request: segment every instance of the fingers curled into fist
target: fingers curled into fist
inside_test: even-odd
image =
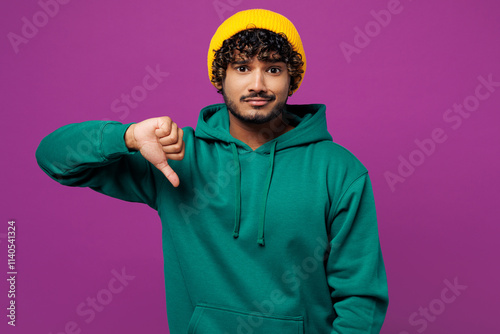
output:
[[[168,115],[163,117],[151,118],[130,126],[125,135],[125,140],[128,148],[135,150],[139,150],[143,157],[151,163],[165,175],[175,188],[179,185],[179,180],[178,176],[168,163],[167,159],[178,160],[183,160],[185,151],[185,144],[183,140],[183,131]]]

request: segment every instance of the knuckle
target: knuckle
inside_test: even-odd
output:
[[[175,150],[179,152],[182,150],[182,143],[176,143],[174,146]]]
[[[172,121],[171,120],[168,116],[162,116],[164,117],[160,117],[159,120],[163,126],[164,125],[168,124]]]

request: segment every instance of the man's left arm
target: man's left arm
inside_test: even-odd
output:
[[[388,305],[388,294],[386,273],[380,246],[375,205],[372,187],[368,172],[364,172],[351,182],[335,204],[330,214],[331,222],[331,247],[326,267],[328,283],[331,289],[332,306],[337,316],[332,324],[332,333],[379,333],[385,318]]]

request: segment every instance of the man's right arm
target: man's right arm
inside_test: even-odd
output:
[[[42,140],[36,152],[37,161],[42,170],[59,183],[70,186],[87,187],[110,196],[133,202],[143,202],[154,208],[156,207],[156,187],[159,179],[164,178],[168,173],[170,181],[179,182],[176,173],[168,166],[167,159],[182,160],[184,153],[184,144],[182,140],[182,132],[167,116],[143,121],[139,123],[124,124],[111,121],[90,121],[63,126],[47,136]],[[164,168],[161,175],[153,166]],[[176,131],[175,135],[171,133],[172,128]]]

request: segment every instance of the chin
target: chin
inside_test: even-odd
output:
[[[264,124],[269,122],[277,118],[282,112],[282,107],[274,103],[263,106],[244,106],[235,110],[229,106],[228,107],[229,111],[238,119],[244,122],[254,124]]]

